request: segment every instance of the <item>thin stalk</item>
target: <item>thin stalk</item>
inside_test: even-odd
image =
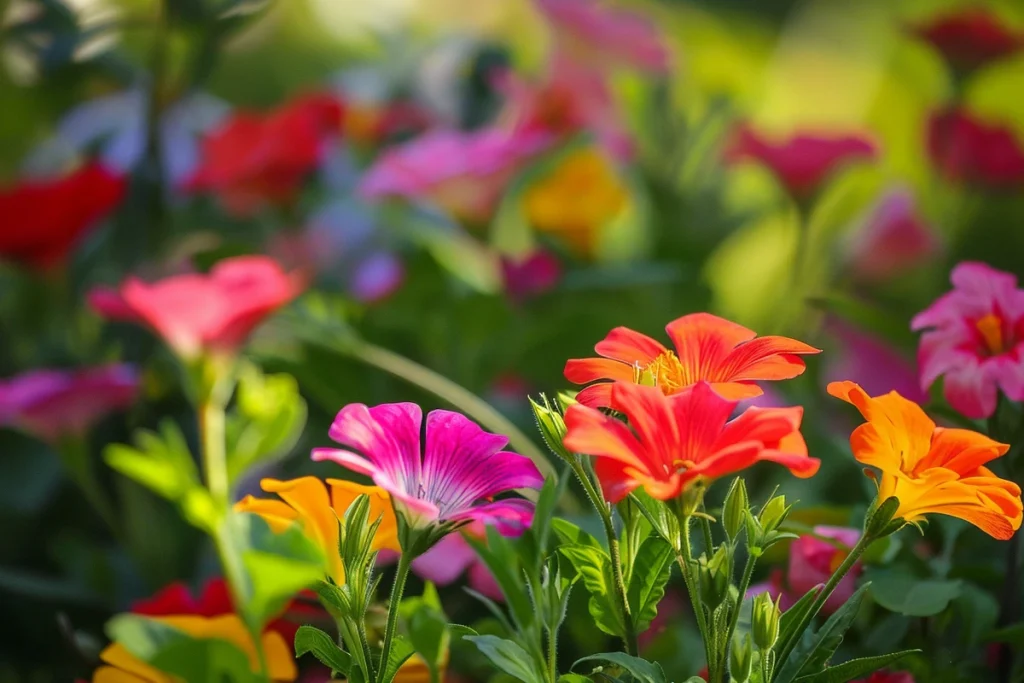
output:
[[[705,552],[710,560],[714,546],[714,545],[710,521],[705,517],[701,517],[700,522],[705,545]]]
[[[715,658],[706,616],[700,599],[698,583],[692,572],[691,562],[693,557],[690,536],[690,517],[686,516],[680,520],[681,542],[681,553],[676,556],[679,564],[703,641],[710,679],[714,680],[718,670],[717,662]]]
[[[762,681],[766,682],[770,681],[772,673],[769,663],[768,656],[771,650],[759,650],[760,656],[760,663],[762,675]]]
[[[387,621],[381,655],[380,663],[376,679],[377,683],[389,683],[386,679],[389,659],[397,628],[399,607],[410,568],[412,559],[409,554],[403,552],[399,557],[397,569],[389,600]]]
[[[557,633],[552,629],[548,629],[548,671],[550,683],[556,683],[558,677],[557,668]]]
[[[364,626],[355,620],[344,617],[337,620],[337,627],[342,643],[351,654],[356,664],[364,674],[364,680],[373,681],[372,659]]]
[[[721,673],[725,671],[728,663],[729,650],[732,644],[735,631],[737,627],[741,607],[750,584],[757,559],[752,554],[748,553],[741,579],[736,603],[731,611],[729,623],[724,633],[724,646],[720,649],[719,669],[720,677],[718,681],[712,679],[711,683],[721,683]]]

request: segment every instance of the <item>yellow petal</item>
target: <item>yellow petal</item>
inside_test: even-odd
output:
[[[295,510],[285,503],[277,500],[263,499],[249,495],[235,504],[234,509],[239,512],[247,512],[256,514],[263,518],[275,533],[281,533],[298,519],[298,515]]]
[[[327,479],[327,483],[331,488],[332,505],[339,519],[343,518],[345,512],[354,500],[360,495],[367,495],[369,499],[369,517],[371,521],[379,518],[380,522],[374,539],[373,550],[379,550],[386,549],[400,552],[401,548],[398,542],[397,523],[388,493],[383,489],[377,486],[370,486],[358,484],[347,480]]]
[[[110,666],[102,666],[95,671],[93,675],[92,683],[160,683],[173,680],[161,674],[157,674],[162,678],[146,678],[127,671]]]
[[[316,477],[308,476],[286,481],[265,478],[261,482],[261,486],[266,492],[276,493],[289,505],[294,509],[307,535],[315,541],[323,550],[327,559],[330,573],[336,582],[340,584],[344,583],[344,570],[339,553],[339,521],[330,502],[325,484]]]

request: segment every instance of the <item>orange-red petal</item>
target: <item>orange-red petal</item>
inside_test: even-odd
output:
[[[606,337],[595,345],[595,351],[603,357],[620,361],[630,366],[638,363],[643,366],[648,364],[667,350],[662,344],[644,334],[625,327],[616,327],[608,333]]]
[[[588,358],[584,359],[572,359],[567,361],[564,371],[564,375],[567,380],[575,384],[586,384],[599,379],[632,381],[634,376],[634,368],[620,361],[606,358]]]

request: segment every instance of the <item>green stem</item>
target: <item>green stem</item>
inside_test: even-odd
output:
[[[724,672],[728,664],[729,650],[732,646],[734,633],[737,627],[742,604],[750,584],[756,563],[756,559],[753,554],[748,553],[740,583],[736,602],[731,612],[729,622],[724,634],[724,646],[720,649],[719,672]],[[712,679],[711,683],[721,683],[721,674],[718,681]]]
[[[700,517],[700,522],[705,545],[705,552],[707,556],[710,560],[714,547],[714,545],[710,521],[704,516]]]
[[[693,558],[690,537],[690,521],[691,517],[687,515],[680,518],[681,552],[677,558],[701,635],[704,646],[710,680],[714,680],[717,673],[717,662],[714,656],[712,642],[712,635],[709,630],[707,620],[700,597],[698,583],[692,572],[692,562]]]
[[[634,656],[638,655],[638,639],[628,600],[628,594],[623,572],[619,542],[615,532],[610,509],[577,459],[572,465],[574,471],[581,483],[592,505],[598,513],[603,525],[608,543],[612,569],[620,610],[623,617],[625,632],[623,639],[627,653]]]
[[[875,539],[863,534],[841,565],[837,568],[816,598],[807,612],[800,620],[788,639],[784,648],[776,659],[777,666],[782,667],[799,640],[800,636],[821,609],[836,587],[852,568]]]
[[[553,629],[549,629],[548,634],[548,670],[550,683],[556,683],[558,677],[557,668],[557,633]]]
[[[390,683],[386,678],[388,670],[388,663],[397,628],[399,607],[410,568],[412,559],[409,553],[403,552],[399,557],[397,569],[388,604],[388,615],[378,671],[376,679],[377,683]]]
[[[219,401],[209,399],[199,405],[199,426],[203,441],[203,464],[206,484],[216,505],[222,510],[226,510],[229,504],[229,490],[227,470],[225,435],[225,408]]]

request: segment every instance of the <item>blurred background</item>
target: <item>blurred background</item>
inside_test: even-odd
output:
[[[140,396],[129,409],[94,424],[86,445],[126,524],[116,539],[64,475],[59,444],[13,425],[0,432],[0,681],[66,681],[87,671],[107,616],[175,579],[195,583],[217,570],[210,548],[167,502],[99,465],[103,449],[169,417],[193,440],[195,429],[171,358],[146,331],[103,323],[84,303],[87,291],[133,274],[148,280],[209,266],[227,255],[262,252],[310,277],[310,291],[262,330],[249,354],[255,368],[294,383],[263,400],[304,401],[308,413],[247,476],[253,491],[260,476],[318,471],[307,457],[342,404],[409,400],[468,411],[494,409],[539,446],[525,396],[571,389],[561,373],[566,359],[593,356],[593,345],[615,326],[628,326],[667,343],[664,324],[686,313],[708,310],[766,334],[786,334],[824,349],[800,379],[772,387],[763,402],[806,406],[805,433],[823,471],[809,483],[759,471],[755,500],[778,484],[801,503],[806,522],[847,524],[861,513],[872,492],[847,452],[848,415],[827,405],[822,388],[829,379],[856,379],[873,395],[894,388],[923,404],[909,319],[947,289],[951,266],[968,259],[1024,275],[1024,3],[931,0],[643,2],[607,3],[511,0],[0,0],[0,378],[39,368],[71,368],[124,360],[138,368]],[[679,601],[644,646],[676,676],[693,675],[697,649]],[[442,592],[452,620],[469,624],[483,615],[456,585]],[[998,567],[970,549],[975,537],[960,545],[966,577],[998,579]],[[594,637],[580,608],[568,630],[589,651]],[[936,522],[921,540],[937,550],[956,526]],[[32,240],[59,233],[74,246],[54,255]],[[907,619],[861,639],[904,637]],[[97,164],[113,187],[74,175]],[[462,676],[471,681],[480,655],[466,651]]]

